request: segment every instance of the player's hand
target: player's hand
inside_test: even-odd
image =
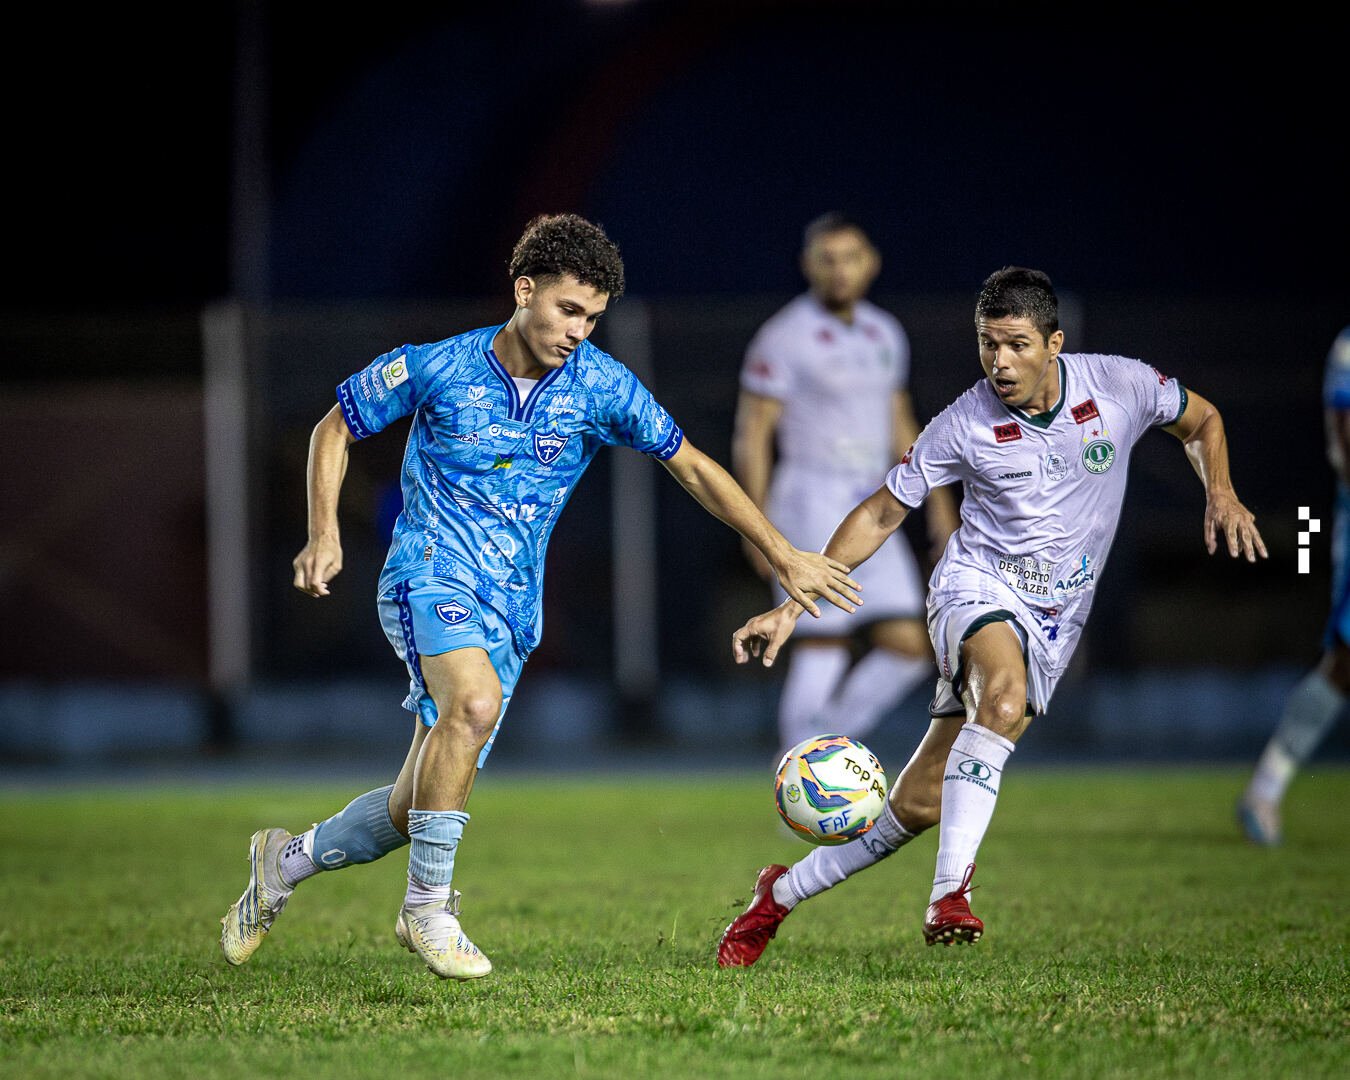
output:
[[[1229,554],[1234,558],[1244,555],[1249,562],[1255,562],[1258,554],[1262,558],[1268,558],[1267,549],[1255,525],[1254,516],[1231,492],[1220,492],[1208,498],[1204,521],[1204,533],[1207,550],[1212,556],[1218,549],[1218,538],[1221,534],[1225,540]]]
[[[774,578],[773,568],[758,547],[749,541],[742,539],[743,554],[758,577],[767,582],[772,582]]]
[[[782,565],[774,568],[780,584],[787,594],[815,618],[820,618],[819,610],[812,597],[820,597],[851,614],[862,601],[858,594],[859,584],[849,577],[849,567],[817,552],[808,552],[792,547]]]
[[[733,634],[733,656],[737,664],[743,664],[762,654],[764,667],[771,667],[782,646],[790,636],[803,609],[799,603],[789,600],[779,606],[750,620]]]
[[[328,584],[342,569],[343,556],[340,542],[336,535],[326,534],[316,539],[311,539],[293,561],[294,576],[292,585],[299,590],[315,597],[327,596],[330,592]]]

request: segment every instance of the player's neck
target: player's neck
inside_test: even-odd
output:
[[[817,303],[826,313],[848,326],[852,326],[854,322],[857,308],[857,301],[849,301],[845,303],[832,303],[813,293]]]
[[[514,324],[514,318],[500,329],[494,337],[491,347],[500,364],[511,378],[539,379],[548,371],[535,360],[534,356],[526,346]]]

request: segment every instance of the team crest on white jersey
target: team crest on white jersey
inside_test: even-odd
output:
[[[1097,439],[1087,443],[1083,450],[1083,458],[1084,466],[1091,472],[1095,474],[1101,474],[1107,471],[1113,463],[1116,455],[1114,444],[1106,439]]]
[[[570,439],[570,436],[559,436],[556,431],[546,433],[535,433],[534,438],[535,455],[541,464],[550,465],[559,457]]]
[[[1044,462],[1046,478],[1053,482],[1058,482],[1067,476],[1069,467],[1067,457],[1057,452],[1050,452],[1045,457]]]

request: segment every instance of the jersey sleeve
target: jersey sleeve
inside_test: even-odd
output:
[[[352,375],[337,387],[338,402],[349,429],[357,439],[363,439],[380,431],[392,422],[412,412],[423,399],[429,382],[425,359],[425,350],[406,345],[401,348],[382,355],[364,369]]]
[[[607,444],[627,446],[663,461],[669,459],[678,451],[684,440],[683,432],[670,415],[631,371],[621,367],[621,374],[610,401],[610,407],[602,421],[601,436]]]
[[[1341,331],[1333,344],[1327,358],[1324,386],[1324,407],[1341,410],[1350,410],[1350,326]]]
[[[920,433],[915,442],[886,476],[886,485],[899,501],[911,509],[919,506],[934,488],[943,486],[963,479],[959,401],[949,406],[935,417]]]
[[[1179,420],[1187,405],[1188,393],[1177,379],[1165,375],[1150,365],[1136,359],[1116,356],[1109,358],[1110,368],[1108,382],[1116,385],[1130,404],[1138,424],[1137,431],[1141,433],[1151,427],[1169,425]]]
[[[901,324],[897,321],[892,321],[895,354],[894,389],[898,392],[907,392],[909,388],[911,367],[911,356],[909,340]]]
[[[740,375],[740,386],[747,392],[781,401],[790,397],[793,386],[793,367],[790,352],[783,341],[782,336],[762,327],[751,341],[747,349]]]

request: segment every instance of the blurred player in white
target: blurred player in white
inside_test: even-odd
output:
[[[1250,841],[1265,846],[1278,845],[1282,839],[1282,803],[1289,783],[1317,749],[1342,713],[1350,693],[1350,538],[1350,327],[1344,328],[1334,342],[1327,359],[1323,394],[1327,455],[1338,480],[1333,541],[1333,575],[1332,608],[1324,636],[1324,651],[1320,661],[1295,687],[1288,698],[1280,720],[1237,806],[1238,820]]]
[[[1252,515],[1238,499],[1231,483],[1223,422],[1215,406],[1138,360],[1097,354],[1063,354],[1056,296],[1049,279],[1040,272],[1010,266],[987,278],[976,305],[977,343],[985,377],[935,418],[882,484],[843,519],[824,549],[829,556],[855,568],[869,557],[935,488],[959,480],[964,486],[960,525],[929,581],[928,626],[940,668],[930,727],[890,792],[888,803],[873,829],[844,845],[817,848],[791,868],[773,864],[760,871],[751,905],[726,928],[717,951],[720,966],[753,965],[793,906],[888,856],[921,832],[940,823],[936,871],[922,930],[928,943],[974,942],[984,930],[968,903],[977,850],[990,822],[1008,758],[1033,717],[1044,711],[1078,641],[1120,517],[1132,447],[1150,428],[1161,427],[1180,440],[1205,489],[1204,542],[1212,555],[1222,540],[1232,556],[1267,556]],[[737,663],[759,654],[771,665],[802,612],[790,601],[752,619],[732,637]]]
[[[826,213],[806,226],[800,265],[810,288],[768,319],[750,342],[743,365],[732,450],[733,471],[746,492],[794,545],[818,551],[847,512],[872,491],[918,435],[909,391],[910,349],[899,320],[865,298],[880,269],[881,257],[862,228],[841,213]],[[916,559],[904,535],[888,539],[858,572],[866,603],[857,613],[826,612],[796,639],[781,694],[777,718],[782,750],[816,733],[831,732],[863,738],[902,697],[933,673],[933,657],[923,625],[924,585]],[[937,491],[926,508],[935,561],[957,523],[955,504],[948,491]],[[772,573],[758,549],[745,544],[746,555],[762,578],[772,581]],[[852,664],[851,637],[864,635],[869,650]],[[786,597],[775,588],[775,602]]]

